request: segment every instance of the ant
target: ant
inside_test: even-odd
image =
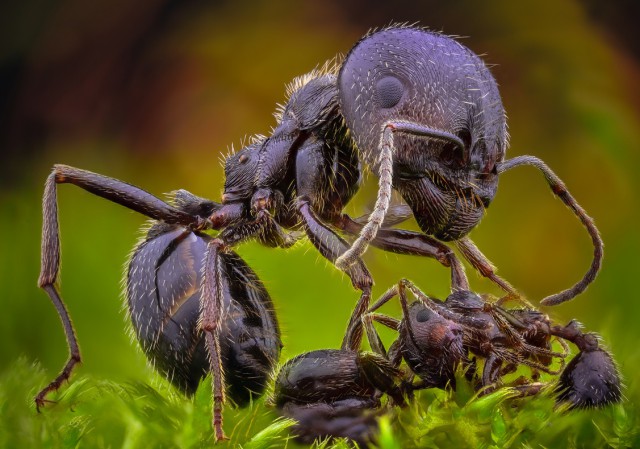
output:
[[[412,385],[411,389],[456,387],[455,370],[461,364],[466,370],[467,379],[472,379],[475,373],[476,358],[470,359],[470,354],[485,361],[478,385],[482,394],[488,394],[500,386],[502,377],[516,371],[521,364],[532,369],[531,381],[522,377],[516,380],[513,385],[521,395],[537,394],[545,385],[538,382],[541,372],[560,376],[556,387],[558,403],[567,402],[571,408],[598,407],[619,401],[621,397],[621,385],[618,372],[611,355],[599,346],[597,337],[591,333],[583,333],[575,320],[564,326],[553,324],[548,316],[534,309],[524,308],[505,309],[502,305],[509,297],[502,298],[495,302],[469,291],[457,291],[448,296],[445,301],[438,301],[425,294],[410,281],[403,279],[380,297],[362,317],[369,341],[375,352],[386,355],[393,366],[399,367],[403,359],[420,381]],[[396,331],[399,335],[387,353],[373,325],[374,320]],[[403,316],[401,320],[377,313],[378,309],[394,297],[399,297]],[[564,363],[570,352],[566,341],[573,343],[580,351],[568,364]],[[563,353],[553,351],[552,344],[555,339],[563,349]],[[409,305],[406,294],[407,289],[417,300]],[[560,362],[558,368],[550,368],[554,361]]]
[[[552,171],[537,158],[524,156],[505,161],[506,121],[495,81],[479,57],[449,37],[412,27],[395,26],[368,35],[358,42],[341,64],[331,64],[293,81],[288,90],[288,101],[276,114],[277,123],[269,137],[259,138],[225,160],[225,187],[220,203],[186,196],[174,206],[131,184],[77,168],[56,164],[46,182],[43,198],[43,221],[41,271],[38,283],[49,295],[62,321],[71,355],[60,374],[35,397],[39,407],[45,404],[47,393],[57,390],[81,358],[71,320],[56,285],[61,264],[57,204],[57,184],[69,183],[158,221],[147,240],[167,243],[166,252],[149,254],[145,245],[136,249],[146,257],[133,258],[129,265],[127,294],[134,325],[144,348],[146,333],[164,329],[164,321],[136,322],[136,316],[149,317],[178,298],[144,294],[134,287],[140,270],[149,279],[171,283],[167,292],[180,291],[181,278],[162,273],[162,263],[178,263],[173,253],[195,238],[202,250],[203,261],[196,261],[204,274],[193,286],[198,292],[197,329],[203,333],[214,384],[214,425],[217,439],[223,437],[220,412],[223,396],[221,338],[228,315],[225,305],[233,301],[245,304],[245,295],[259,309],[270,309],[265,295],[226,293],[224,284],[234,277],[224,269],[252,272],[238,259],[225,259],[235,246],[250,238],[269,246],[288,248],[298,240],[301,229],[322,255],[344,271],[362,295],[346,328],[355,330],[362,314],[367,310],[373,279],[361,257],[369,244],[397,253],[432,257],[451,270],[451,291],[470,289],[463,266],[445,242],[453,242],[473,267],[511,294],[517,294],[509,284],[495,274],[492,265],[466,235],[477,225],[496,192],[498,175],[518,165],[532,165],[541,170],[555,194],[572,209],[586,227],[594,243],[594,257],[588,273],[574,287],[544,300],[543,304],[556,304],[573,298],[587,287],[599,270],[603,246],[594,223]],[[380,175],[377,203],[364,223],[343,213],[343,209],[360,187],[362,161]],[[389,228],[389,202],[392,186],[403,196],[423,233]],[[147,349],[147,354],[167,376],[177,376],[183,386],[194,382],[190,374],[177,374],[181,356],[172,358],[162,349]],[[274,316],[254,329],[277,329]],[[358,236],[353,246],[338,234]],[[177,266],[186,278],[195,275],[182,265]],[[191,333],[195,326],[191,320],[182,325]],[[219,232],[215,239],[207,237],[211,230]]]
[[[503,376],[514,372],[521,364],[532,369],[531,380],[522,376],[508,384],[519,396],[533,396],[550,384],[538,382],[541,371],[553,375],[560,375],[555,387],[558,404],[568,403],[569,408],[600,407],[621,400],[620,378],[611,355],[599,346],[594,334],[582,332],[575,320],[564,326],[554,325],[546,315],[531,308],[505,309],[500,304],[504,299],[492,303],[477,294],[467,291],[454,292],[444,301],[435,300],[422,292],[410,281],[403,279],[380,297],[362,316],[360,323],[348,329],[342,349],[320,349],[301,354],[286,362],[277,375],[272,402],[283,415],[298,420],[292,431],[301,442],[310,443],[320,437],[346,437],[364,447],[374,440],[377,430],[377,417],[382,409],[381,399],[386,393],[389,405],[404,406],[416,390],[431,388],[456,388],[456,370],[462,364],[469,381],[475,376],[476,358],[470,359],[471,354],[485,361],[477,387],[480,395],[489,394],[501,386]],[[393,297],[399,297],[403,315],[401,320],[376,312]],[[398,338],[386,350],[374,326],[375,321],[398,332]],[[565,340],[574,344],[581,351],[566,365],[569,349]],[[361,343],[364,331],[373,352],[361,351]],[[553,352],[552,341],[556,339],[565,351]],[[415,296],[416,300],[409,305],[406,290]],[[554,362],[558,362],[559,368],[550,368]],[[404,360],[409,370],[400,367]]]

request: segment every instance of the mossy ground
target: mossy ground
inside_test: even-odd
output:
[[[33,395],[46,383],[48,376],[39,366],[20,358],[0,377],[0,448],[196,448],[213,447],[214,443],[211,427],[211,391],[209,382],[203,382],[193,399],[184,398],[154,374],[147,382],[120,383],[78,375],[55,398],[57,402],[36,413]],[[478,399],[463,381],[455,393],[436,390],[423,391],[406,408],[385,413],[381,419],[378,447],[385,449],[420,447],[436,448],[565,448],[640,447],[637,406],[627,402],[602,409],[565,412],[556,410],[553,399],[548,393],[533,398],[515,399],[508,388]],[[300,447],[291,438],[288,431],[291,421],[280,419],[264,398],[241,410],[229,408],[225,409],[225,428],[230,440],[215,447],[269,448]],[[348,447],[345,441],[318,442],[314,447],[326,449]]]

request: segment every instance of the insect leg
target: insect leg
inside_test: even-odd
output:
[[[456,246],[467,261],[483,276],[489,279],[499,286],[502,289],[508,293],[508,298],[504,298],[503,301],[511,297],[520,297],[519,293],[505,280],[495,274],[496,268],[491,262],[478,248],[471,239],[467,237],[464,237],[454,242]]]
[[[377,353],[387,358],[387,352],[381,339],[373,324],[374,318],[371,313],[367,313],[362,316],[362,320],[367,336],[370,345],[372,350]]]
[[[497,382],[500,371],[503,361],[496,354],[491,354],[485,361],[482,376],[482,383],[483,387],[489,387]]]
[[[213,419],[212,423],[217,441],[227,439],[222,426],[223,422],[222,411],[225,400],[224,375],[220,349],[219,333],[224,313],[222,296],[223,292],[222,279],[223,274],[219,257],[219,252],[223,244],[219,239],[213,239],[208,244],[205,260],[200,309],[200,327],[205,334],[205,340],[209,356],[210,369],[213,386],[212,390],[213,400]]]
[[[206,220],[200,216],[189,213],[170,205],[142,189],[119,180],[84,170],[64,165],[55,165],[50,176],[53,184],[70,183],[96,195],[140,213],[150,218],[163,221],[170,224],[177,224],[197,229],[204,229],[208,227]]]
[[[333,263],[335,262],[339,255],[348,250],[349,244],[334,231],[320,221],[311,207],[308,201],[303,196],[298,202],[298,209],[304,222],[306,232],[313,245],[318,249],[323,256]],[[368,289],[373,285],[373,281],[369,272],[362,260],[358,259],[356,262],[344,268],[345,273],[349,276],[354,287],[361,290]]]
[[[449,247],[435,239],[424,234],[412,231],[399,229],[380,229],[375,237],[371,242],[371,245],[387,251],[399,254],[415,255],[434,258],[444,266],[451,268],[451,282],[452,290],[469,290],[469,284],[463,266],[455,254]],[[343,215],[340,221],[337,225],[340,229],[350,234],[356,234],[362,229],[361,225],[347,215]]]
[[[412,292],[413,295],[428,308],[444,318],[471,328],[480,329],[484,329],[490,326],[490,324],[487,320],[464,315],[450,310],[440,301],[435,300],[424,293],[410,281],[406,279],[402,279],[400,282],[400,288],[405,288]]]
[[[389,316],[377,313],[369,313],[369,314],[373,320],[381,324],[390,329],[398,331],[400,324],[400,320]]]
[[[74,367],[81,361],[81,357],[76,335],[69,314],[56,286],[60,268],[60,238],[57,201],[57,183],[72,183],[92,193],[117,203],[155,219],[200,229],[207,227],[207,220],[199,216],[190,214],[172,206],[143,190],[118,180],[83,170],[63,165],[55,165],[52,172],[46,180],[43,198],[43,224],[41,248],[41,270],[37,284],[47,293],[54,305],[62,322],[70,354],[69,358],[59,375],[37,394],[35,400],[37,409],[45,404],[47,394],[60,388],[61,384],[69,378]]]
[[[539,169],[543,174],[553,193],[561,199],[565,205],[569,207],[580,220],[587,230],[592,240],[594,247],[593,260],[587,272],[580,281],[572,287],[561,292],[547,297],[542,300],[540,304],[547,305],[556,305],[566,301],[570,300],[585,290],[590,283],[594,280],[601,266],[603,254],[603,243],[598,230],[593,220],[571,195],[562,181],[543,161],[533,156],[519,156],[503,162],[497,166],[498,173],[502,173],[512,168],[522,165],[530,165]]]
[[[362,339],[362,317],[366,312],[369,305],[370,295],[370,287],[365,288],[362,293],[362,294],[353,311],[347,326],[347,330],[343,339],[341,346],[342,349],[358,351],[360,347]]]

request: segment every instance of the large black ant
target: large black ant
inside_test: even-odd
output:
[[[137,252],[148,257],[133,257],[128,274],[128,298],[136,331],[150,357],[164,373],[188,390],[200,368],[186,368],[187,375],[179,374],[182,353],[170,346],[165,349],[145,341],[146,335],[161,335],[167,320],[148,321],[178,299],[158,293],[146,294],[133,287],[143,279],[170,282],[168,292],[179,291],[179,278],[163,274],[162,263],[179,263],[174,252],[195,238],[204,258],[196,262],[205,274],[193,285],[199,295],[196,321],[181,323],[187,334],[204,335],[214,381],[216,437],[223,437],[219,411],[223,401],[221,335],[229,311],[224,308],[233,301],[246,305],[245,298],[259,310],[271,308],[265,292],[257,295],[223,291],[235,268],[253,279],[254,275],[237,257],[227,258],[232,246],[252,237],[269,246],[286,247],[293,245],[301,228],[321,254],[346,272],[354,286],[362,291],[360,306],[355,308],[348,328],[352,330],[367,308],[373,279],[360,257],[369,244],[394,252],[432,257],[451,269],[451,290],[469,290],[463,266],[445,242],[452,240],[470,264],[509,293],[515,293],[510,285],[495,274],[491,264],[466,235],[479,222],[496,191],[498,174],[521,164],[534,165],[543,172],[554,193],[573,210],[587,228],[595,246],[593,263],[584,278],[571,288],[544,300],[544,304],[556,304],[578,295],[592,281],[600,267],[603,247],[595,225],[553,172],[537,158],[525,156],[505,161],[506,123],[496,83],[478,56],[449,37],[411,27],[392,27],[363,37],[340,65],[328,66],[296,80],[290,87],[288,101],[278,114],[276,127],[268,138],[261,138],[226,159],[223,204],[200,199],[173,206],[139,188],[111,178],[64,165],[56,165],[46,183],[43,201],[43,226],[40,286],[48,293],[62,320],[71,354],[61,373],[35,397],[40,407],[49,392],[57,390],[81,358],[71,321],[56,286],[61,261],[56,199],[58,183],[70,183],[160,222]],[[365,225],[342,213],[345,206],[359,189],[362,160],[380,176],[377,202]],[[400,192],[424,233],[382,228],[389,211],[389,199],[392,187]],[[164,253],[146,253],[149,242],[167,242]],[[278,329],[274,317],[257,325],[255,330]],[[338,232],[359,236],[352,247]],[[207,230],[221,231],[216,238],[207,238]],[[194,276],[183,265],[178,265],[185,277]]]

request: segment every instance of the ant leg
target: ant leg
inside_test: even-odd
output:
[[[41,248],[41,268],[38,284],[48,295],[54,305],[63,325],[70,355],[61,372],[43,389],[36,395],[35,402],[38,409],[47,402],[46,397],[50,392],[57,391],[65,380],[70,378],[73,368],[82,361],[76,335],[67,309],[59,293],[57,285],[60,268],[60,237],[57,200],[57,184],[70,183],[78,186],[89,192],[143,214],[151,218],[173,224],[178,224],[195,229],[204,229],[210,226],[208,220],[173,207],[142,189],[112,178],[64,165],[54,165],[52,172],[46,180],[43,198],[43,222]]]
[[[400,339],[396,339],[390,346],[388,352],[388,358],[392,365],[397,367],[400,366],[403,357],[401,352],[402,348],[402,343]]]
[[[359,351],[362,339],[362,317],[366,312],[368,308],[370,297],[370,287],[366,287],[362,292],[361,296],[356,305],[351,315],[344,338],[340,347],[345,350]]]
[[[482,386],[489,389],[489,391],[485,390],[485,394],[494,391],[495,387],[493,389],[491,386],[496,384],[498,380],[501,366],[502,366],[503,360],[496,355],[492,353],[485,361],[482,376]]]
[[[318,216],[314,208],[326,201],[326,196],[322,173],[326,173],[326,158],[324,154],[325,141],[317,140],[310,140],[302,144],[296,155],[296,188],[299,196],[295,206],[303,224],[305,232],[314,246],[318,249],[323,256],[349,276],[355,288],[362,290],[373,285],[373,281],[366,267],[360,258],[355,259],[345,266],[336,265],[336,261],[350,248],[350,244],[343,239]],[[330,211],[325,211],[325,208],[331,209],[339,207],[334,203],[325,204],[320,211],[324,213],[323,217],[337,215]]]
[[[387,352],[381,339],[373,324],[374,319],[371,313],[367,313],[362,316],[362,320],[367,336],[370,345],[372,350],[388,359]]]
[[[381,226],[382,229],[390,228],[403,222],[413,217],[413,213],[410,207],[407,204],[401,203],[399,204],[390,205],[384,220]],[[349,215],[345,215],[357,228],[355,229],[354,234],[358,234],[360,230],[368,221],[370,214],[366,214],[352,219]]]
[[[205,341],[209,355],[209,360],[213,386],[213,419],[212,423],[217,441],[227,439],[222,426],[223,422],[222,411],[225,401],[224,374],[220,350],[219,333],[224,313],[222,293],[223,292],[222,279],[223,274],[220,264],[219,253],[224,244],[220,239],[213,239],[208,244],[205,258],[204,275],[200,308],[200,328],[205,334]]]
[[[401,321],[395,318],[385,315],[377,313],[369,313],[369,314],[373,320],[383,325],[388,328],[393,330],[398,331],[400,326]]]
[[[499,286],[499,287],[509,294],[499,301],[503,302],[513,298],[520,298],[519,294],[510,283],[495,274],[496,268],[491,262],[478,248],[471,239],[466,236],[454,242],[454,243],[466,260],[484,277],[489,279]],[[522,299],[525,305],[532,307],[526,300]]]
[[[469,290],[469,284],[463,266],[452,250],[443,243],[431,237],[417,232],[398,229],[380,229],[375,237],[370,242],[372,246],[391,252],[399,254],[414,255],[434,258],[444,266],[451,268],[451,284],[452,290]],[[340,230],[356,236],[363,226],[345,214],[335,224]]]
[[[399,367],[393,366],[387,358],[379,354],[363,352],[358,354],[358,363],[361,368],[361,372],[369,384],[373,385],[377,389],[385,393],[391,398],[394,405],[402,406],[405,404],[404,393],[404,386],[401,380],[403,373]]]
[[[535,382],[535,383],[520,385],[516,385],[509,387],[515,389],[519,393],[519,397],[534,396],[540,393],[543,389],[549,385],[548,383]]]
[[[490,323],[484,319],[467,316],[449,310],[442,302],[434,300],[423,292],[410,281],[406,279],[401,279],[399,287],[400,291],[406,288],[421,302],[428,308],[444,318],[461,324],[465,326],[477,329],[485,329],[490,326]]]
[[[368,310],[368,312],[373,312],[381,307],[385,304],[390,300],[399,294],[399,285],[395,284],[384,293]]]
[[[471,383],[477,375],[477,361],[475,356],[470,359],[463,360],[463,365],[464,375],[466,380]]]
[[[194,215],[172,206],[144,190],[119,180],[84,170],[64,165],[55,165],[46,186],[64,183],[73,184],[89,192],[140,213],[150,218],[163,221],[170,224],[176,224],[196,229],[205,229],[209,227],[205,219],[197,215]]]
[[[504,172],[512,168],[522,165],[530,165],[539,169],[543,174],[547,182],[555,195],[559,197],[564,204],[569,207],[579,219],[585,227],[592,240],[594,250],[592,263],[583,278],[572,287],[561,292],[547,297],[542,300],[540,304],[547,305],[556,305],[566,301],[570,300],[585,290],[590,283],[594,280],[601,266],[603,254],[603,243],[598,230],[593,220],[572,196],[560,178],[541,160],[533,156],[519,156],[503,162],[496,167],[499,174]]]
[[[351,314],[346,333],[341,346],[345,348],[354,346],[359,347],[362,335],[361,318],[368,308],[373,280],[363,261],[359,261],[345,268],[345,272],[351,280],[353,286],[362,291],[361,298]],[[316,217],[308,202],[301,199],[298,204],[298,209],[305,223],[305,230],[312,243],[324,257],[334,263],[338,255],[348,248],[348,244]]]
[[[264,210],[260,210],[254,220],[241,221],[240,223],[229,225],[222,230],[218,237],[222,240],[229,246],[234,246],[255,237],[263,244],[272,247],[288,248],[297,242],[297,237],[286,231],[279,225],[268,211]]]
[[[325,258],[334,263],[338,259],[339,255],[343,253],[349,248],[349,244],[326,225],[320,221],[311,207],[308,200],[301,198],[298,202],[297,208],[303,219],[307,235],[313,244]],[[343,269],[350,279],[354,287],[360,290],[369,289],[374,284],[371,276],[363,261],[359,259]]]
[[[259,188],[253,195],[251,199],[251,209],[256,217],[255,221],[261,224],[262,227],[258,235],[259,241],[266,246],[275,247],[288,248],[294,245],[297,240],[293,233],[286,232],[276,221],[272,215],[276,211],[282,209],[284,202],[284,196],[281,191],[268,188]]]

